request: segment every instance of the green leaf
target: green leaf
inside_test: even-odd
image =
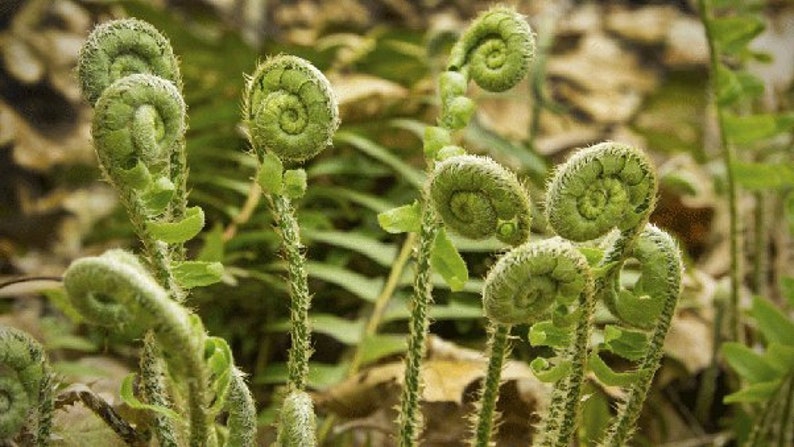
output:
[[[564,329],[554,325],[552,321],[541,321],[532,325],[529,330],[528,337],[531,345],[536,347],[541,346],[547,346],[555,348],[562,348],[569,345],[571,341],[571,331],[568,329]]]
[[[185,217],[181,220],[177,222],[147,222],[146,226],[151,236],[158,240],[168,243],[181,243],[190,240],[200,232],[204,225],[204,215],[203,210],[199,207],[195,206],[187,209]]]
[[[735,72],[723,64],[719,64],[717,68],[716,78],[717,82],[717,98],[719,106],[727,106],[737,101],[742,96],[742,86]]]
[[[747,44],[764,30],[764,23],[760,18],[748,15],[714,18],[709,21],[709,27],[711,28],[712,34],[721,51],[728,54],[735,54],[746,48]]]
[[[529,365],[533,373],[540,381],[548,383],[555,382],[567,375],[571,369],[571,361],[561,361],[556,365],[551,365],[546,358],[539,357],[532,360]]]
[[[468,279],[468,272],[466,264],[447,234],[443,226],[438,232],[433,243],[431,251],[430,263],[432,268],[441,275],[452,291],[462,291]]]
[[[732,167],[737,182],[743,187],[750,190],[764,190],[784,188],[794,186],[794,169],[786,165],[749,162],[733,162]]]
[[[267,153],[261,163],[257,177],[257,183],[261,186],[263,191],[270,194],[281,194],[283,186],[283,173],[284,169],[281,160],[275,154]]]
[[[400,334],[376,334],[372,336],[365,337],[360,345],[360,359],[362,366],[379,360],[385,357],[405,352],[407,349],[407,340],[405,336]]]
[[[177,283],[183,287],[188,289],[196,287],[204,287],[219,282],[224,274],[224,266],[219,262],[193,261],[184,261],[180,262],[176,262],[172,264],[172,270]]]
[[[382,289],[385,281],[380,277],[374,278],[370,278],[342,267],[324,263],[310,261],[307,264],[307,271],[309,276],[323,280],[330,283],[335,284],[352,293],[356,296],[368,302],[374,302]]]
[[[776,343],[770,343],[767,347],[764,358],[769,365],[770,365],[783,375],[787,375],[794,372],[794,346],[788,346]]]
[[[176,421],[183,421],[180,415],[174,411],[168,408],[160,406],[143,403],[134,395],[133,388],[133,384],[136,373],[129,373],[123,380],[121,384],[120,395],[123,402],[133,409],[152,411],[165,416]]]
[[[421,224],[421,216],[422,208],[420,203],[416,202],[395,208],[379,213],[377,217],[379,225],[386,231],[393,234],[397,234],[407,232],[419,232]]]
[[[761,297],[754,297],[752,307],[752,314],[756,320],[759,329],[764,335],[768,343],[778,343],[789,346],[794,346],[794,323],[779,309],[773,304]]]
[[[747,386],[736,392],[728,395],[724,397],[723,402],[727,404],[736,403],[745,403],[764,402],[770,399],[780,387],[781,382],[779,379],[773,381],[757,383]]]
[[[291,169],[284,172],[283,180],[284,184],[283,191],[284,195],[292,199],[298,199],[304,196],[307,188],[307,180],[306,171],[300,168],[296,169]]]
[[[377,160],[390,167],[397,173],[418,189],[420,189],[424,183],[424,174],[420,171],[404,162],[401,158],[394,155],[387,149],[366,138],[347,131],[340,131],[335,134],[334,140],[338,143],[349,144],[365,154]]]
[[[775,136],[781,133],[790,131],[794,126],[794,113],[782,114],[769,114],[737,115],[729,113],[724,113],[723,118],[726,136],[728,140],[735,144],[741,145],[755,142]]]
[[[232,376],[233,360],[231,349],[226,341],[219,337],[208,337],[205,342],[205,361],[208,367],[210,374],[210,386],[214,395],[214,399],[210,410],[211,414],[216,415],[223,409],[230,384]]]
[[[597,352],[593,352],[588,359],[588,366],[600,381],[609,386],[619,386],[624,387],[630,385],[637,380],[639,374],[635,371],[625,372],[616,372],[606,364]]]
[[[743,378],[752,383],[766,382],[778,378],[780,375],[778,371],[764,359],[764,357],[743,344],[734,342],[727,342],[722,345],[722,352],[729,365]]]
[[[203,234],[204,245],[201,248],[195,260],[211,262],[223,262],[225,252],[224,231],[224,226],[220,223],[216,223],[211,229]]]
[[[386,267],[390,267],[395,259],[397,252],[396,248],[392,245],[383,243],[360,232],[326,231],[318,231],[307,228],[302,230],[302,235],[312,240],[347,249],[361,254],[371,259],[380,265]]]
[[[149,184],[143,198],[146,204],[146,207],[152,212],[163,212],[173,197],[176,187],[167,177],[159,177],[156,181]]]
[[[636,361],[643,357],[649,345],[646,333],[639,331],[622,328],[612,325],[607,325],[604,330],[604,345],[606,349],[626,359]]]
[[[364,327],[365,322],[362,320],[353,320],[353,321],[330,314],[311,314],[311,323],[314,331],[328,335],[340,342],[347,345],[352,346],[356,345],[360,342]]]

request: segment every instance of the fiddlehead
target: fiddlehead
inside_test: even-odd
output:
[[[181,81],[178,64],[168,40],[151,25],[143,21],[135,19],[122,19],[99,25],[93,30],[80,52],[77,70],[83,94],[87,101],[94,105],[107,87],[117,80],[131,74],[142,73],[154,75],[172,82],[181,90]]]
[[[205,362],[204,354],[206,335],[199,321],[180,305],[169,298],[167,292],[155,282],[133,254],[120,250],[111,250],[101,256],[82,258],[73,262],[64,274],[64,285],[72,305],[91,323],[107,326],[133,326],[141,330],[152,329],[165,355],[169,370],[178,382],[186,384],[188,405],[190,413],[190,445],[212,445],[215,439],[208,409],[208,392],[209,375]]]
[[[244,120],[248,127],[249,137],[254,149],[261,160],[267,152],[275,154],[285,162],[301,162],[314,157],[331,144],[333,135],[339,126],[338,105],[329,83],[323,74],[307,61],[294,56],[280,55],[269,59],[258,66],[248,83],[244,99]]]
[[[630,372],[634,377],[628,388],[628,393],[619,407],[618,413],[610,426],[601,446],[625,445],[631,438],[637,420],[663,355],[663,345],[673,317],[680,293],[683,268],[680,252],[676,244],[668,234],[649,223],[640,235],[630,255],[640,262],[640,276],[631,292],[623,291],[620,295],[624,298],[617,300],[617,309],[623,313],[619,317],[628,325],[648,329],[647,348],[639,359],[636,370]]]
[[[493,92],[500,92],[512,88],[525,76],[535,52],[535,44],[532,32],[524,17],[511,8],[503,7],[496,7],[479,15],[455,45],[450,54],[448,65],[448,71],[462,71],[484,89]]]
[[[170,82],[158,77],[142,74],[133,74],[116,81],[107,88],[96,103],[92,132],[98,157],[103,169],[114,182],[124,188],[137,188],[150,185],[152,175],[157,179],[169,175],[171,155],[174,147],[182,138],[185,130],[185,104],[177,88]]]
[[[500,240],[515,246],[526,241],[530,232],[531,209],[527,193],[514,174],[489,158],[469,155],[461,155],[448,158],[437,164],[429,181],[430,187],[430,197],[437,212],[441,217],[445,225],[462,235],[474,239],[480,239],[494,235]]]
[[[282,404],[280,418],[277,443],[278,447],[312,447],[316,445],[315,428],[316,424],[312,400],[310,396],[305,392],[296,390],[289,393]]]
[[[46,446],[49,441],[53,404],[51,376],[44,351],[40,344],[25,332],[11,327],[0,326],[0,441],[13,439],[31,418],[32,413],[36,415],[35,424],[35,446]]]
[[[490,320],[505,325],[534,323],[544,318],[553,317],[554,325],[563,327],[564,331],[574,333],[569,344],[554,347],[560,359],[557,369],[568,373],[556,383],[552,398],[552,404],[542,423],[540,445],[568,446],[574,431],[574,422],[579,411],[594,301],[593,289],[594,281],[585,257],[569,243],[559,238],[553,238],[544,241],[524,244],[512,250],[500,258],[486,278],[483,294],[484,310]]]
[[[508,325],[532,323],[547,316],[550,310],[556,305],[570,305],[582,296],[590,301],[592,292],[592,278],[585,258],[570,244],[558,238],[554,238],[544,241],[525,244],[514,249],[501,257],[487,276],[483,291],[483,300],[486,317],[494,321]]]
[[[572,157],[557,170],[548,187],[547,198],[547,209],[548,221],[557,234],[567,239],[579,242],[598,238],[614,228],[624,231],[634,230],[641,231],[656,202],[657,178],[654,169],[644,153],[630,146],[612,142],[605,142],[576,152]]]

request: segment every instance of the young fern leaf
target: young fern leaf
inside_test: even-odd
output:
[[[312,400],[310,396],[304,391],[294,390],[287,395],[281,407],[280,420],[277,438],[277,447],[307,447],[316,445],[316,440],[315,429],[316,423]]]
[[[167,292],[155,282],[133,254],[121,250],[111,250],[98,257],[89,257],[75,260],[64,274],[64,285],[72,305],[90,322],[99,325],[115,327],[131,325],[140,329],[152,329],[168,363],[169,370],[177,382],[186,385],[190,427],[190,446],[215,445],[215,434],[209,412],[209,398],[207,390],[210,382],[209,374],[205,360],[205,346],[206,336],[200,322],[184,308],[169,298]]]
[[[447,70],[452,71],[459,71],[476,82],[483,89],[494,92],[502,92],[513,87],[525,77],[535,53],[535,44],[533,34],[525,18],[513,9],[505,7],[494,7],[478,16],[451,50]]]
[[[54,409],[53,399],[52,378],[43,348],[28,334],[12,327],[0,326],[0,443],[11,440],[32,420],[36,421],[28,428],[34,432],[34,442],[37,447],[42,447],[49,444],[52,417]]]
[[[510,251],[499,260],[486,278],[483,295],[485,313],[489,319],[503,325],[534,323],[555,311],[578,316],[570,329],[573,335],[571,344],[556,351],[569,372],[557,382],[552,396],[552,404],[542,423],[540,445],[568,445],[574,431],[574,423],[579,410],[594,302],[593,288],[594,281],[585,257],[568,242],[559,238],[551,239],[522,245]]]
[[[470,155],[462,155],[448,158],[437,164],[429,181],[432,203],[445,225],[463,236],[474,239],[481,239],[494,235],[500,240],[512,245],[517,245],[527,241],[530,231],[531,208],[527,193],[514,174],[489,158]]]
[[[683,268],[680,252],[676,244],[668,234],[649,223],[640,235],[630,255],[637,259],[641,266],[640,276],[636,283],[631,296],[647,295],[648,299],[658,304],[649,310],[642,319],[639,312],[633,312],[631,319],[618,315],[627,325],[650,330],[647,348],[638,362],[636,370],[631,372],[637,376],[628,387],[628,393],[619,407],[618,413],[609,428],[606,436],[600,444],[602,447],[627,444],[630,440],[645,399],[651,387],[653,378],[663,356],[663,345],[673,317],[680,293]],[[637,303],[622,303],[618,300],[617,307],[619,311]],[[649,309],[647,305],[642,309]]]
[[[291,347],[289,351],[288,366],[290,397],[284,402],[279,438],[280,445],[311,446],[316,444],[313,421],[314,416],[310,397],[302,391],[306,388],[310,357],[312,353],[310,335],[311,331],[308,313],[311,301],[308,285],[304,248],[300,240],[300,230],[292,200],[303,195],[306,188],[306,173],[301,169],[283,170],[284,164],[296,164],[312,158],[329,146],[339,125],[338,105],[330,84],[323,74],[307,61],[293,56],[281,55],[269,59],[258,66],[248,82],[244,96],[243,118],[248,128],[249,139],[261,165],[272,176],[282,180],[270,180],[259,177],[259,181],[267,186],[264,191],[269,200],[282,242],[283,250],[287,263],[291,304]],[[273,159],[274,154],[281,163]]]
[[[185,131],[185,104],[180,93],[172,83],[159,77],[143,74],[133,74],[116,81],[105,90],[96,103],[92,131],[98,157],[103,170],[119,188],[129,188],[144,185],[136,179],[153,177],[157,179],[170,176],[170,162],[172,149],[181,139]]]
[[[433,171],[435,161],[455,158],[465,154],[465,150],[453,144],[451,132],[465,127],[475,112],[475,103],[465,96],[468,82],[472,77],[483,88],[493,91],[503,91],[512,87],[525,76],[534,50],[534,40],[530,29],[523,17],[510,8],[497,7],[475,19],[460,41],[453,48],[446,71],[439,77],[439,93],[441,101],[441,112],[438,126],[429,126],[425,131],[423,145],[429,172]],[[424,189],[417,243],[410,327],[405,373],[405,385],[402,391],[399,418],[400,433],[399,446],[404,447],[417,446],[422,427],[419,404],[422,387],[420,369],[425,352],[425,340],[429,328],[428,309],[432,302],[431,263],[431,251],[441,227],[436,212],[436,207],[452,229],[464,235],[472,234],[479,239],[493,234],[514,245],[523,242],[529,234],[528,217],[512,212],[504,222],[499,220],[504,216],[501,203],[495,207],[496,222],[491,222],[489,233],[484,230],[468,231],[469,226],[455,223],[462,216],[454,216],[464,207],[473,206],[477,212],[483,212],[487,207],[482,199],[468,194],[461,195],[459,199],[451,198],[460,205],[459,209],[449,208],[449,203],[431,205],[432,186],[429,182]],[[445,196],[447,187],[455,182],[446,182],[447,168],[456,162],[440,167],[435,195]],[[518,192],[508,201],[517,202],[516,211],[527,203],[525,192]],[[503,181],[511,189],[520,183],[512,179]],[[490,166],[484,170],[492,174],[500,169]],[[484,62],[486,68],[484,76],[480,69]],[[452,285],[460,275],[454,275]],[[448,192],[453,195],[454,187]]]
[[[604,142],[577,152],[557,170],[548,187],[547,198],[547,214],[549,223],[558,235],[570,240],[579,242],[592,240],[604,235],[614,227],[622,231],[642,229],[656,202],[657,182],[655,172],[644,153],[630,146],[612,142]]]
[[[112,83],[131,74],[140,73],[150,74],[168,80],[181,90],[181,78],[177,61],[169,41],[149,23],[133,18],[108,22],[97,26],[92,32],[80,51],[77,70],[82,92],[86,100],[93,105]]]
[[[280,55],[271,58],[259,65],[249,80],[244,98],[244,119],[248,127],[249,138],[260,161],[269,153],[273,153],[286,163],[299,163],[314,157],[331,144],[333,136],[339,125],[338,105],[330,84],[322,73],[306,60],[291,55]]]

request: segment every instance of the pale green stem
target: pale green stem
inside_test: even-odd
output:
[[[412,447],[417,446],[422,427],[420,409],[420,402],[422,386],[421,381],[421,364],[426,351],[426,339],[429,326],[428,310],[432,302],[432,289],[430,258],[432,245],[440,229],[440,225],[433,209],[428,200],[424,200],[424,205],[417,249],[415,257],[416,261],[416,275],[414,281],[408,347],[405,363],[405,381],[401,397],[401,407],[399,419],[400,424],[400,447]]]
[[[173,408],[167,395],[163,381],[164,375],[159,353],[155,343],[153,332],[149,329],[144,338],[144,344],[140,364],[142,382],[145,401],[150,404],[166,408]],[[158,413],[153,413],[153,423],[155,434],[160,447],[178,447],[177,434],[172,421],[165,415]]]
[[[627,395],[609,429],[607,435],[600,445],[604,447],[619,446],[625,445],[630,439],[648,393],[651,388],[653,379],[664,353],[664,342],[674,315],[679,294],[675,293],[667,297],[663,308],[649,342],[649,346],[637,367],[638,377],[631,385]]]
[[[489,447],[496,417],[496,405],[499,394],[499,389],[501,381],[501,375],[505,360],[510,353],[509,338],[511,326],[497,323],[491,322],[488,330],[490,335],[488,343],[488,352],[489,360],[485,379],[480,392],[479,407],[476,424],[474,428],[474,437],[469,443],[474,447]]]
[[[225,405],[229,413],[227,425],[229,430],[229,437],[227,442],[224,447],[251,447],[255,445],[257,415],[254,401],[250,391],[245,382],[243,374],[237,369],[233,367],[232,374],[232,379]]]
[[[312,353],[310,338],[310,326],[308,313],[311,299],[308,288],[308,282],[303,251],[303,246],[300,240],[299,226],[295,215],[295,211],[290,199],[281,195],[272,195],[271,199],[277,226],[283,240],[283,250],[288,266],[289,289],[291,300],[290,320],[291,324],[291,345],[288,362],[289,383],[292,388],[303,391],[306,387],[309,365],[309,359]]]
[[[739,303],[740,274],[739,243],[739,222],[737,196],[737,190],[733,166],[735,157],[733,147],[727,140],[725,130],[724,114],[722,108],[715,103],[719,132],[719,145],[722,150],[722,157],[726,174],[726,182],[729,217],[730,273],[730,281],[731,285],[728,314],[729,318],[729,341],[743,342],[743,334],[740,316]],[[711,25],[712,16],[709,0],[698,0],[699,12],[706,31],[707,40],[709,44],[710,67],[711,73],[710,77],[712,94],[718,92],[717,75],[720,64],[718,50],[715,46],[714,32]]]
[[[592,317],[595,307],[595,299],[582,292],[578,300],[578,306],[582,311],[574,330],[574,342],[561,356],[565,359],[571,359],[571,372],[561,379],[556,385],[552,393],[550,406],[538,432],[541,438],[538,445],[543,446],[567,447],[571,443],[578,420],[585,374],[588,351],[588,344],[592,326]]]

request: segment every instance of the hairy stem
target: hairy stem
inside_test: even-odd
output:
[[[407,355],[405,362],[405,383],[402,391],[399,421],[400,429],[399,447],[412,447],[418,445],[418,441],[422,427],[420,409],[420,402],[422,385],[421,380],[421,364],[426,351],[426,339],[429,326],[428,310],[432,302],[432,289],[430,259],[432,246],[440,228],[435,212],[425,199],[417,249],[415,254],[416,270],[411,307],[410,330]]]
[[[488,366],[484,382],[481,389],[479,403],[479,410],[474,431],[474,437],[469,443],[474,447],[489,447],[494,426],[494,422],[497,417],[496,410],[496,404],[499,394],[499,388],[501,381],[501,374],[505,360],[510,353],[509,338],[511,326],[493,322],[489,326],[488,354],[489,358]]]
[[[291,325],[291,347],[288,361],[289,383],[293,389],[304,390],[306,386],[309,364],[309,359],[312,353],[310,338],[309,310],[311,298],[309,293],[303,246],[300,240],[299,226],[295,215],[295,211],[290,199],[282,195],[272,195],[271,200],[277,227],[283,240],[283,250],[288,266],[289,291],[291,299],[290,315]]]
[[[144,337],[144,345],[140,363],[143,390],[145,401],[152,405],[167,408],[172,408],[172,404],[167,395],[164,382],[164,372],[159,351],[155,344],[154,332],[150,329]],[[177,431],[170,419],[161,413],[153,413],[153,424],[158,442],[161,447],[178,447]]]

